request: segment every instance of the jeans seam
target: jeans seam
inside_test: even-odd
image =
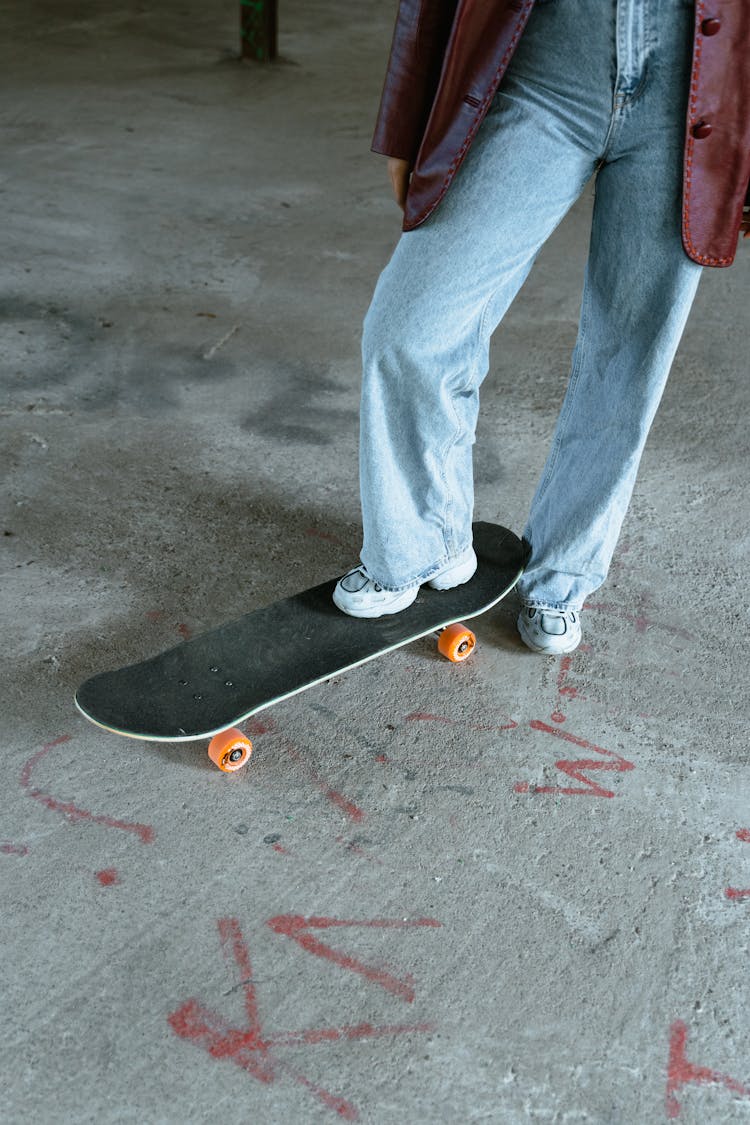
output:
[[[579,379],[583,367],[584,355],[587,339],[587,331],[589,315],[588,287],[584,281],[584,291],[582,300],[579,335],[580,345],[577,350],[563,404],[556,428],[556,433],[544,473],[537,492],[535,506],[541,501],[552,477],[563,438],[563,432],[568,419],[571,413]]]
[[[454,548],[452,544],[448,542],[447,528],[453,497],[451,491],[447,488],[446,468],[448,456],[455,447],[463,429],[455,404],[455,399],[453,393],[450,398],[450,404],[455,424],[455,428],[450,440],[446,444],[441,459],[441,481],[446,497],[443,513],[443,540],[446,552],[450,555]],[[496,294],[502,287],[502,282],[492,290],[485,301],[479,319],[473,359],[469,376],[454,393],[460,394],[475,384],[478,358],[484,337],[484,329],[488,310]]]

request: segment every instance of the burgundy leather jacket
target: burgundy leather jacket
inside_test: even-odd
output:
[[[405,207],[403,230],[413,230],[428,217],[441,201],[479,128],[526,24],[535,0],[400,0],[389,63],[372,147],[373,151],[407,160],[413,169]],[[744,205],[750,205],[750,0],[696,0],[694,43],[684,151],[682,231],[683,248],[691,259],[705,266],[729,266],[734,259]]]

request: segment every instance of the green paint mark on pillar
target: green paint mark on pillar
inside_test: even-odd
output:
[[[278,0],[240,0],[241,48],[242,57],[260,61],[269,61],[277,57],[277,8]]]

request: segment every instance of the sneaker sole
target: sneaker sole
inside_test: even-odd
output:
[[[565,655],[575,650],[580,645],[582,638],[579,636],[574,642],[552,647],[543,646],[535,642],[527,633],[522,624],[517,623],[518,632],[524,644],[532,651],[539,654],[552,656]]]
[[[385,606],[365,607],[348,607],[340,602],[335,589],[332,597],[334,604],[344,613],[350,616],[362,619],[372,619],[400,612],[409,607],[418,596],[418,587],[410,599],[402,603],[390,604]]]
[[[440,580],[442,576],[438,575],[434,579],[425,583],[431,588],[439,591],[453,589],[468,582],[475,574],[478,564],[475,556],[472,564],[469,570],[467,563],[458,573],[458,577],[453,581],[444,585]]]

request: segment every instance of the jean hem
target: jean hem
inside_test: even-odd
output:
[[[566,612],[570,611],[580,613],[582,608],[581,606],[567,602],[549,602],[534,600],[527,600],[523,598],[521,600],[522,609],[534,609],[538,611],[549,611]]]
[[[414,578],[398,586],[394,586],[381,582],[375,573],[363,562],[369,576],[381,589],[390,593],[401,593],[426,583],[443,571],[468,559],[473,549],[473,545],[471,541],[465,547],[454,555],[447,555],[437,562],[424,570]]]

